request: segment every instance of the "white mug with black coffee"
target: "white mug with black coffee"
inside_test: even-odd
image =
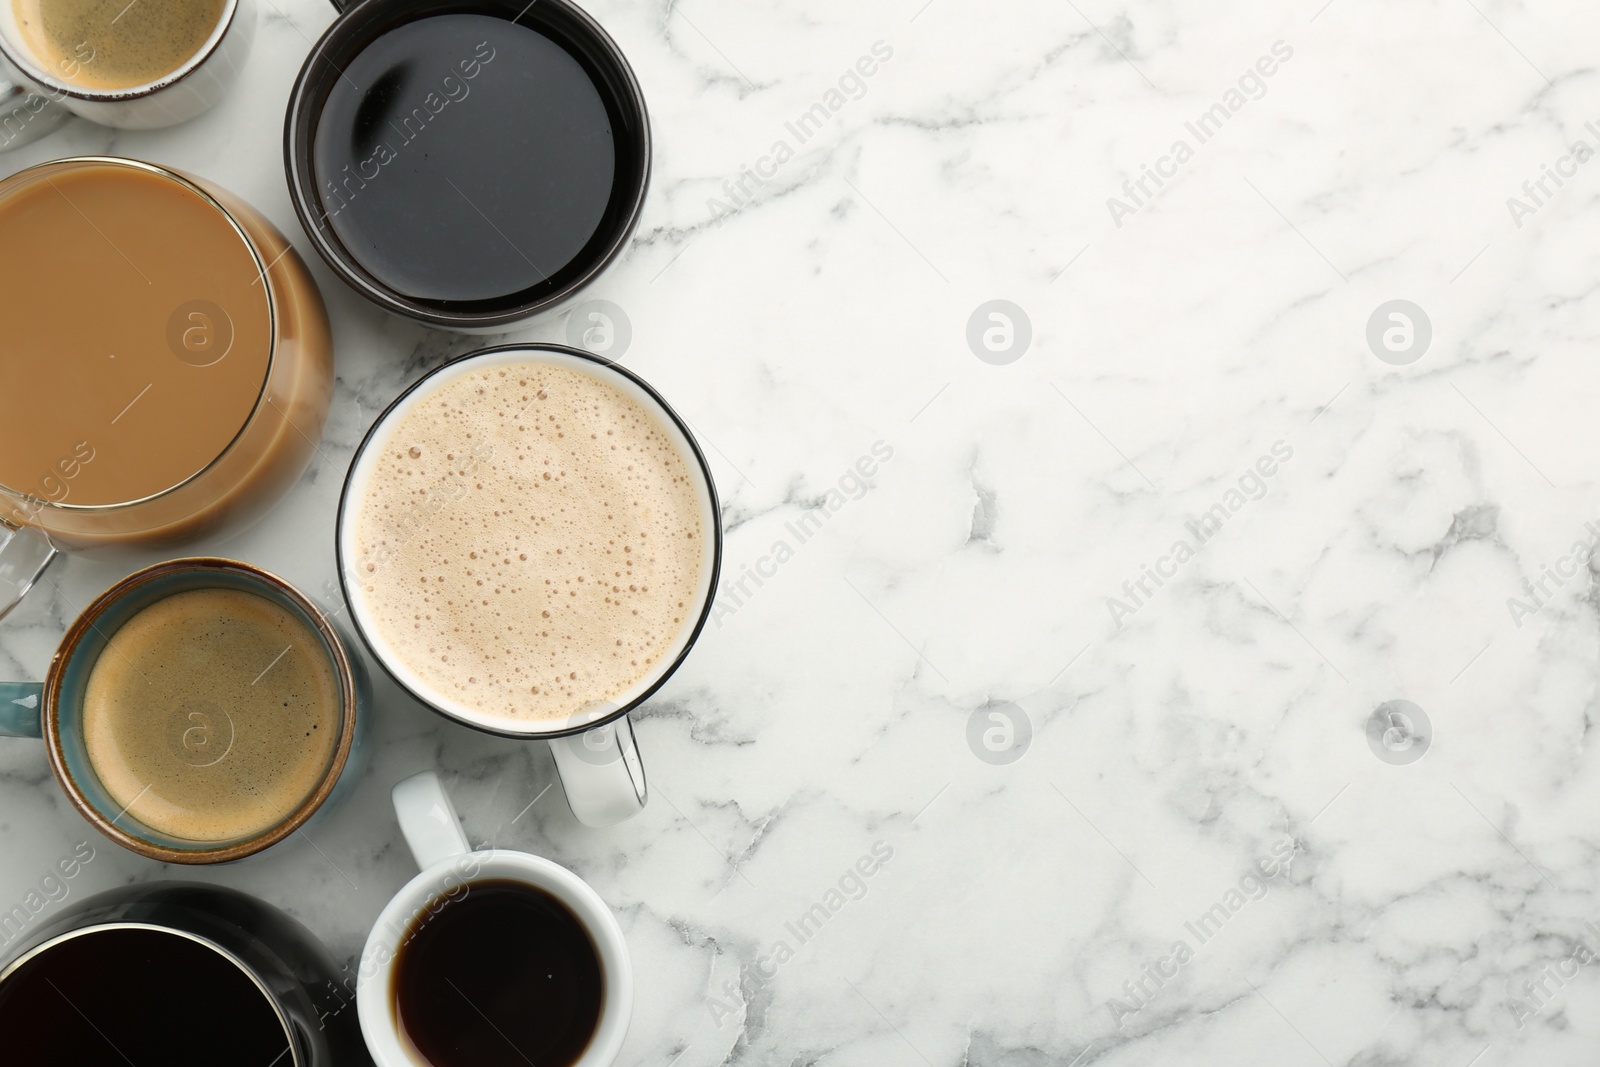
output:
[[[472,850],[436,773],[427,770],[395,784],[391,794],[401,830],[421,871],[386,904],[368,937],[359,967],[356,998],[361,1030],[376,1067],[611,1067],[620,1052],[632,1017],[633,979],[627,945],[616,917],[595,890],[569,870],[544,858],[508,849]]]
[[[511,345],[468,354],[431,372],[399,397],[374,424],[353,460],[341,501],[337,539],[340,576],[358,629],[381,666],[418,700],[451,719],[497,735],[549,740],[570,806],[581,823],[602,827],[641,811],[647,797],[644,770],[626,714],[660,687],[686,655],[710,613],[720,561],[721,532],[717,499],[708,466],[685,425],[651,387],[628,371],[584,353],[553,345]]]

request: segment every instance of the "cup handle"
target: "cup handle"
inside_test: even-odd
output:
[[[0,682],[0,736],[42,738],[42,701],[43,685],[39,683]]]
[[[42,533],[30,527],[17,527],[0,519],[0,619],[4,618],[17,605],[58,553]]]
[[[0,59],[0,153],[23,147],[54,131],[72,117],[70,111],[57,99],[32,92],[7,60]]]
[[[579,822],[591,827],[605,827],[624,821],[643,810],[647,801],[647,785],[644,769],[631,722],[626,715],[611,723],[577,735],[551,739],[549,743],[569,806]]]
[[[472,849],[450,800],[435,772],[425,771],[402,780],[391,789],[392,801],[402,833],[419,868],[425,870],[442,861],[470,853]]]

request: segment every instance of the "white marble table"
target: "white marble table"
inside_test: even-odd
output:
[[[591,881],[621,917],[640,991],[624,1064],[1025,1065],[1594,1064],[1600,1036],[1600,751],[1594,741],[1600,614],[1586,555],[1600,516],[1594,463],[1600,172],[1594,12],[1574,0],[1208,4],[944,0],[818,5],[606,0],[590,5],[637,65],[658,138],[654,182],[638,240],[594,294],[625,308],[634,336],[622,362],[654,382],[696,426],[727,507],[727,586],[754,572],[638,723],[654,794],[643,816],[608,831],[582,829],[565,809],[546,749],[470,733],[381,686],[376,759],[354,800],[307,841],[224,871],[162,869],[100,841],[57,791],[37,742],[0,745],[0,906],[21,900],[77,841],[97,848],[67,900],[128,881],[197,876],[246,889],[293,912],[349,961],[381,905],[413,872],[387,803],[393,781],[430,766],[446,778],[472,839],[549,855]],[[334,504],[351,450],[378,409],[424,370],[482,343],[410,327],[366,306],[315,260],[288,206],[279,127],[295,69],[333,13],[324,0],[271,0],[242,84],[218,110],[181,129],[129,136],[78,124],[0,161],[0,173],[61,154],[119,152],[189,168],[246,196],[296,239],[326,291],[338,341],[338,394],[319,460],[277,512],[227,549],[330,597]],[[74,610],[129,568],[71,559],[0,631],[0,676],[37,677]],[[968,347],[969,316],[995,298],[1026,311],[1030,346],[1003,366]],[[1368,318],[1397,298],[1426,311],[1432,343],[1380,360],[1367,344]],[[1368,745],[1368,717],[1389,700],[1414,701],[1433,727],[1405,753]],[[876,446],[893,455],[862,481],[850,472]],[[511,336],[562,339],[560,317]],[[877,49],[871,77],[839,79]]]

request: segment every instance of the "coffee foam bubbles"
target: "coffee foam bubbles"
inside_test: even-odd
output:
[[[417,398],[376,441],[354,521],[353,580],[359,584],[372,628],[427,688],[485,716],[524,721],[560,721],[624,694],[664,665],[660,662],[698,610],[704,540],[697,479],[660,419],[623,392],[592,374],[540,362],[492,365],[450,377]]]
[[[123,0],[0,0],[9,8],[3,27],[24,44],[26,52],[50,78],[75,86],[95,90],[129,89],[161,81],[188,63],[213,35],[226,12],[226,0],[160,0],[136,4]]]

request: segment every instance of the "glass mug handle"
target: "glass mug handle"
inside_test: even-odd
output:
[[[587,827],[606,827],[625,820],[641,812],[647,802],[647,785],[641,757],[630,720],[625,714],[614,722],[574,736],[553,738],[549,742],[569,805],[575,817]]]
[[[43,534],[30,527],[18,527],[0,518],[0,619],[4,618],[17,605],[58,553]]]

